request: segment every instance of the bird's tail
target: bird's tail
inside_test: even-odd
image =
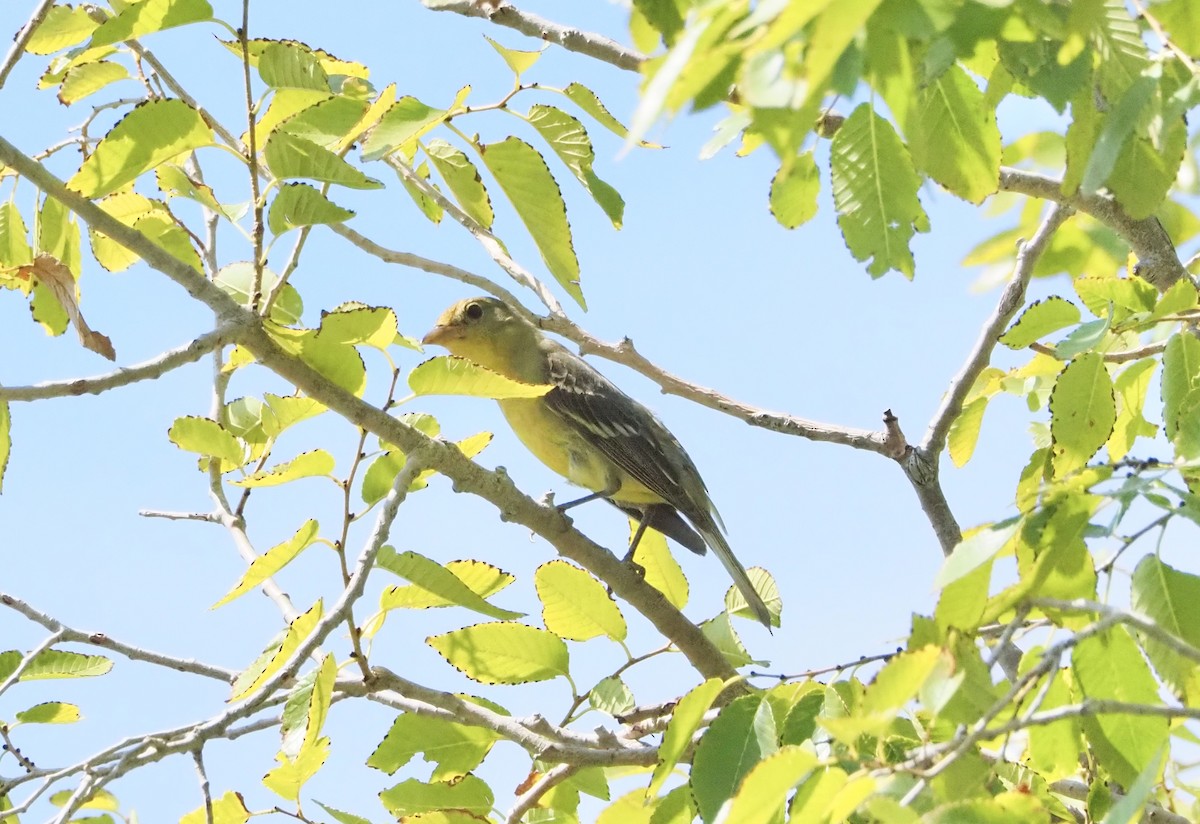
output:
[[[753,586],[746,570],[735,556],[726,539],[715,522],[695,524],[699,532],[721,562],[758,620],[769,629],[771,628],[771,617],[768,608]]]

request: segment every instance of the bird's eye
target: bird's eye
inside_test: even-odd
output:
[[[467,318],[472,321],[476,321],[482,318],[483,314],[483,308],[480,303],[472,302],[467,305],[464,310],[464,313]]]

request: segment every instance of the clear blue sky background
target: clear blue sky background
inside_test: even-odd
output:
[[[625,227],[617,233],[583,191],[554,165],[567,197],[590,310],[574,317],[600,338],[632,337],[643,353],[670,371],[754,405],[848,426],[878,429],[884,409],[893,409],[910,438],[917,441],[995,301],[958,262],[975,243],[1003,227],[931,186],[921,192],[935,231],[916,239],[917,276],[913,283],[894,273],[874,282],[844,250],[826,189],[816,219],[795,232],[782,229],[767,212],[770,154],[697,160],[716,118],[707,114],[660,125],[651,136],[670,148],[619,155],[620,141],[596,126],[597,172],[626,197]],[[91,397],[13,406],[13,453],[0,502],[0,588],[69,623],[167,653],[240,669],[253,659],[281,624],[273,605],[255,592],[215,612],[208,610],[244,569],[220,527],[140,518],[138,509],[209,510],[205,478],[165,435],[175,416],[208,414],[210,363],[205,361],[154,381]],[[600,368],[660,414],[692,454],[720,508],[740,559],[773,572],[784,596],[783,628],[772,635],[744,620],[737,624],[752,652],[777,672],[798,672],[893,649],[907,633],[911,613],[931,611],[941,552],[900,469],[877,455],[776,435],[658,392],[649,381],[611,363]],[[252,9],[251,36],[294,38],[372,67],[372,82],[442,107],[468,82],[475,102],[496,100],[511,77],[482,34],[519,49],[537,45],[506,29],[424,9],[414,0],[382,4],[357,0],[337,4],[257,2]],[[0,719],[42,700],[77,701],[87,717],[72,727],[21,728],[16,743],[42,767],[70,763],[121,738],[219,712],[227,695],[221,686],[119,660],[112,675],[97,680],[19,685],[0,698]],[[510,570],[519,580],[497,600],[505,607],[533,609],[532,572],[555,554],[551,548],[439,479],[402,509],[392,544],[441,560],[476,557]],[[309,323],[345,299],[395,306],[404,333],[420,337],[445,305],[474,291],[457,283],[382,263],[317,229],[297,276]],[[89,263],[82,280],[84,310],[91,325],[112,337],[122,365],[137,363],[206,331],[212,320],[164,277],[142,266],[112,275]],[[422,639],[477,620],[461,610],[392,615],[372,660],[437,688],[486,694],[518,714],[540,711],[557,720],[570,698],[565,683],[485,691],[444,664]],[[332,760],[304,795],[379,821],[388,819],[374,796],[402,776],[428,777],[427,764],[412,764],[394,779],[361,766],[390,723],[392,712],[357,701],[337,706],[331,720]],[[1002,399],[988,411],[980,450],[966,470],[944,469],[945,490],[963,526],[1006,516],[1028,437],[1021,403]],[[397,184],[385,190],[335,196],[360,212],[350,225],[385,245],[451,262],[511,285],[460,226],[428,224]],[[80,348],[72,334],[48,340],[18,294],[0,294],[1,383],[14,385],[108,372],[110,364]],[[146,43],[218,118],[242,132],[240,65],[203,26],[152,36]],[[524,490],[572,495],[563,482],[525,453],[489,401],[449,398],[422,400],[410,409],[434,412],[451,439],[487,429],[498,435],[480,462],[505,466]],[[45,59],[28,55],[0,93],[3,135],[33,154],[88,116],[87,101],[68,109],[35,85]],[[339,500],[331,484],[310,480],[255,495],[248,512],[251,537],[263,552],[313,515],[332,536]],[[190,761],[175,757],[110,787],[144,821],[171,821],[201,803]],[[258,780],[271,766],[278,739],[270,731],[205,751],[214,792],[243,791],[252,810],[275,803]],[[584,81],[625,121],[636,103],[637,76],[551,47],[526,78],[554,86]],[[278,578],[300,608],[338,591],[334,557],[315,547]],[[676,549],[693,588],[687,614],[700,621],[719,610],[728,582],[718,562]],[[332,418],[290,432],[275,451],[280,460],[319,444],[334,452],[344,472],[356,433]],[[531,9],[624,40],[624,11],[617,5],[540,3]],[[628,681],[643,704],[671,698],[695,682],[675,661],[634,670]],[[620,650],[595,641],[571,647],[582,688],[621,663]],[[578,509],[576,522],[593,538],[621,552],[627,526],[609,507]],[[502,742],[484,769],[504,808],[527,760]],[[511,212],[502,208],[497,227],[518,259],[537,273],[545,271]],[[29,648],[45,636],[15,614],[0,611],[0,649]],[[221,160],[210,167],[220,196],[242,201],[244,182]],[[495,138],[522,127],[515,119],[494,113],[463,124]],[[15,33],[34,3],[0,4],[0,32]],[[256,371],[237,378],[234,393],[287,390]],[[383,362],[368,355],[370,398],[378,400],[385,384]],[[1047,112],[1024,110],[1001,125],[1013,137]],[[645,623],[630,615],[635,653],[656,643]],[[249,249],[228,234],[219,249],[225,263],[245,259]],[[365,618],[389,576],[378,574],[357,616]],[[64,151],[51,166],[68,177],[78,160]],[[217,13],[235,22],[241,4],[214,0]],[[23,185],[16,198],[28,216],[33,193]],[[406,370],[423,359],[415,353],[397,352]],[[380,163],[367,173],[395,182]],[[12,759],[3,759],[0,775],[14,774]]]

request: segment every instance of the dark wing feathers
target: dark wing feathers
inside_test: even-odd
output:
[[[706,522],[714,517],[713,507],[697,470],[683,448],[658,419],[642,405],[626,395],[592,367],[559,346],[549,354],[550,382],[556,387],[543,397],[551,409],[569,421],[610,461],[694,521]]]

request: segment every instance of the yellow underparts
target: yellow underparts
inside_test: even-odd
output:
[[[609,460],[549,408],[541,398],[501,400],[497,401],[511,428],[528,450],[547,466],[574,484],[596,492],[605,492],[611,499],[632,504],[660,503],[664,500]]]

